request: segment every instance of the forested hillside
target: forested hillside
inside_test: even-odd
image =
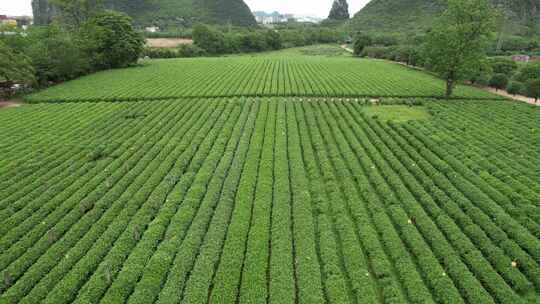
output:
[[[104,4],[106,8],[121,11],[126,13],[133,17],[136,24],[140,26],[156,25],[161,27],[172,26],[191,26],[193,23],[200,22],[220,24],[230,24],[243,26],[254,25],[256,24],[248,6],[241,0],[133,0],[104,0]],[[57,12],[50,0],[33,0],[32,2],[36,24],[46,24],[51,21]]]
[[[412,32],[424,30],[432,24],[434,17],[442,11],[445,7],[445,0],[373,0],[354,16],[352,23],[355,30],[360,30],[370,32]],[[540,33],[540,1],[536,0],[492,0],[494,4],[504,9],[506,17],[511,21],[506,24],[506,31],[511,34],[523,36],[536,34]]]

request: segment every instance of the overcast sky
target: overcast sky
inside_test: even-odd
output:
[[[281,13],[288,13],[304,15],[315,15],[321,17],[326,17],[328,14],[334,0],[244,0],[250,7],[252,11],[262,10],[269,12],[278,11]],[[0,0],[0,14],[15,15],[32,15],[31,4],[31,0]],[[348,0],[351,15],[353,15],[363,7],[370,0]]]

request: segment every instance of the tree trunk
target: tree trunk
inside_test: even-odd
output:
[[[446,83],[446,92],[445,96],[446,98],[450,98],[453,93],[454,85],[454,79],[452,77],[448,77]]]

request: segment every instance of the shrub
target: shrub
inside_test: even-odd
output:
[[[503,74],[497,73],[499,74],[494,74],[491,78],[489,82],[489,85],[497,90],[506,88],[506,87],[508,84],[508,77],[504,74]]]
[[[513,81],[509,83],[507,87],[507,92],[510,94],[515,95],[520,94],[522,93],[524,89],[524,85],[521,82]]]
[[[494,73],[507,75],[509,77],[513,75],[518,68],[518,66],[516,62],[510,59],[504,58],[498,58],[491,60],[489,63]]]
[[[188,44],[183,44],[178,46],[178,53],[179,57],[200,57],[206,55],[206,54],[205,50],[201,48],[196,45]]]
[[[148,57],[154,59],[172,58],[176,58],[180,57],[178,52],[173,49],[153,48],[145,48],[144,53],[143,53],[145,57]]]
[[[200,24],[195,26],[193,32],[193,40],[195,45],[203,49],[210,54],[221,54],[225,53],[229,50],[226,45],[226,40],[224,34],[217,30],[207,25]]]
[[[91,69],[90,61],[81,42],[74,33],[65,30],[55,26],[33,29],[29,35],[29,43],[24,51],[29,56],[36,71],[37,82],[42,85],[46,85],[51,82],[56,83],[66,81],[88,73]]]
[[[106,151],[106,146],[104,145],[99,145],[95,147],[87,154],[88,161],[97,161],[105,157],[106,156],[105,149]]]
[[[34,81],[34,71],[28,58],[22,54],[18,54],[9,47],[5,45],[1,40],[0,43],[0,97],[8,97],[12,92],[13,84],[32,84]]]
[[[387,47],[371,46],[367,46],[369,47],[365,47],[360,55],[360,56],[365,57],[381,59],[386,58],[389,53],[389,48]]]
[[[539,79],[540,77],[540,62],[530,62],[532,63],[528,63],[525,67],[523,67],[516,77],[516,80],[524,83],[532,79]]]
[[[361,56],[363,53],[364,48],[368,47],[372,44],[372,40],[370,36],[363,34],[359,34],[355,37],[354,46],[354,54],[357,56]]]
[[[525,92],[527,96],[535,99],[536,103],[540,97],[540,78],[537,79],[532,79],[526,82],[525,87]]]

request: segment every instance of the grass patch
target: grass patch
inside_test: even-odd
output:
[[[427,111],[425,107],[419,106],[393,105],[386,106],[376,106],[366,107],[365,112],[369,117],[375,117],[383,121],[391,121],[399,123],[405,122],[413,120],[422,120],[429,119],[430,115]]]

